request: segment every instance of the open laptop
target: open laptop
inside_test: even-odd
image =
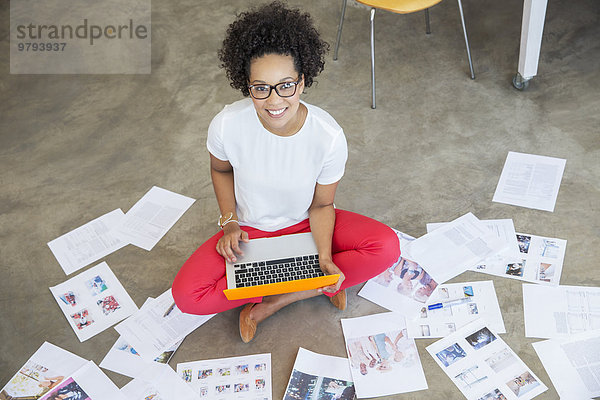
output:
[[[244,254],[243,256],[238,256],[235,263],[226,262],[227,289],[223,292],[229,300],[234,300],[314,289],[335,284],[339,278],[340,274],[324,275],[319,266],[317,249],[311,232],[266,238],[253,239],[246,243],[240,242],[240,247]]]

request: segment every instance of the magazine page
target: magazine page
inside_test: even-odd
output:
[[[58,385],[62,383],[65,378],[84,366],[87,362],[86,360],[46,341],[27,361],[23,366],[4,387],[0,392],[0,398],[4,399],[39,398]]]
[[[39,400],[63,400],[67,399],[86,400],[128,400],[120,391],[118,387],[95,365],[93,361],[89,361],[85,365],[48,392]]]

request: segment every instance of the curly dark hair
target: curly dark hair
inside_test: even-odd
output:
[[[288,9],[279,0],[252,10],[240,14],[236,20],[229,26],[221,49],[218,54],[232,87],[241,91],[244,96],[249,96],[248,84],[251,60],[270,54],[288,55],[292,56],[297,73],[304,75],[304,87],[310,87],[315,77],[323,70],[325,62],[324,57],[329,49],[329,44],[320,39],[319,33],[314,26],[311,16],[296,9]]]

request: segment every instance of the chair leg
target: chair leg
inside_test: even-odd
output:
[[[464,36],[469,65],[470,69],[471,79],[475,79],[475,76],[473,68],[470,50],[465,23],[464,18],[463,10],[461,0],[457,0],[458,2],[459,9],[461,20]]]
[[[371,36],[370,34],[371,42],[371,69],[372,91],[372,109],[376,109],[375,92],[375,63],[374,40],[374,24],[375,8],[371,8],[370,17],[370,26]]]
[[[338,52],[339,46],[341,39],[342,30],[345,13],[346,10],[347,0],[342,0],[342,6],[341,15],[339,23],[336,42],[334,52],[333,60],[337,60],[338,58]]]
[[[426,34],[430,34],[431,33],[430,26],[429,10],[428,8],[424,10],[425,12],[426,31]]]

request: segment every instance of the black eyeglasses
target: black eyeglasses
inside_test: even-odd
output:
[[[254,99],[267,99],[271,95],[273,88],[279,96],[285,98],[293,96],[296,92],[297,86],[302,80],[301,76],[297,81],[287,82],[282,82],[275,85],[264,84],[260,84],[250,85],[248,87],[250,94]]]

